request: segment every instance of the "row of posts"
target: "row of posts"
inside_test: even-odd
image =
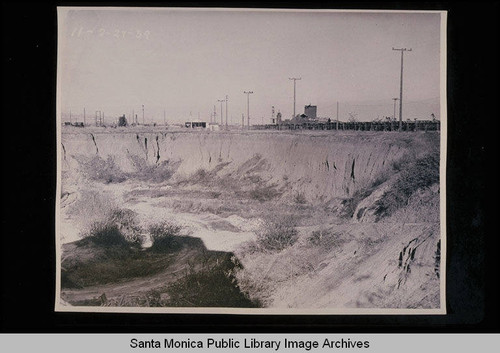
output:
[[[399,123],[394,121],[388,122],[323,122],[314,122],[292,123],[254,125],[253,124],[252,129],[257,130],[343,130],[366,131],[440,131],[440,121],[405,121],[401,122],[401,130],[399,127]]]

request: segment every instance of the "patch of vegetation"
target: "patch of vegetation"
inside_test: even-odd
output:
[[[104,220],[111,210],[119,208],[113,198],[110,198],[108,194],[104,193],[97,189],[90,186],[85,185],[81,189],[75,196],[75,201],[68,204],[68,214],[77,219],[81,220],[87,229],[94,222],[98,220]]]
[[[127,209],[113,209],[108,214],[104,220],[95,222],[91,226],[89,231],[82,236],[84,238],[97,245],[105,247],[116,246],[140,245],[141,239],[141,229],[137,221],[137,216],[134,211]]]
[[[210,181],[211,173],[207,171],[207,170],[203,168],[198,168],[190,177],[190,182],[194,184],[201,183],[205,183]]]
[[[269,201],[279,196],[281,194],[280,193],[273,184],[269,186],[256,187],[248,192],[248,196],[252,199],[262,202]]]
[[[163,222],[149,227],[153,241],[153,246],[146,250],[141,249],[143,229],[138,224],[136,212],[126,209],[115,209],[108,214],[104,221],[94,222],[81,240],[66,247],[70,252],[64,254],[62,277],[62,286],[69,288],[82,287],[119,281],[123,279],[140,277],[153,274],[163,269],[171,263],[173,257],[165,255],[171,254],[172,250],[177,250],[181,249],[186,240],[182,241],[176,236],[180,234],[181,227],[168,222]]]
[[[298,232],[296,228],[296,221],[294,217],[290,216],[282,216],[280,217],[265,219],[257,234],[257,242],[263,249],[274,251],[280,251],[293,245],[298,239]]]
[[[100,257],[89,262],[83,262],[71,267],[65,267],[61,274],[61,280],[62,288],[84,288],[90,286],[119,282],[123,280],[145,277],[157,273],[172,264],[172,257],[167,257],[161,258],[152,256],[146,252],[142,252],[138,249],[128,248],[108,248]]]
[[[151,225],[148,230],[151,237],[152,241],[151,251],[169,251],[173,250],[178,249],[180,245],[178,237],[182,229],[182,226],[174,224],[170,222],[162,222],[155,224]]]
[[[414,154],[410,152],[406,153],[400,158],[391,162],[391,166],[393,170],[393,171],[398,172],[402,171],[415,161],[416,158]]]
[[[92,180],[102,182],[107,184],[112,183],[119,183],[125,181],[127,178],[127,174],[118,167],[115,162],[114,157],[108,156],[106,160],[97,155],[89,159],[79,158],[80,166],[84,175],[88,178]]]
[[[135,170],[136,171],[128,176],[139,180],[146,181],[150,181],[156,183],[160,183],[169,180],[173,175],[179,166],[181,162],[175,162],[173,163],[169,160],[163,160],[162,162],[153,164],[148,162],[146,159],[137,155],[133,155],[129,154],[128,157],[131,161]]]
[[[304,193],[303,192],[299,192],[295,194],[294,201],[296,204],[303,205],[307,203],[307,200]]]
[[[415,154],[409,153],[405,154],[398,160],[391,163],[393,173],[397,175],[395,182],[375,204],[376,209],[375,214],[378,219],[388,216],[407,204],[412,194],[419,189],[425,188],[439,182],[439,152],[437,149],[421,157],[417,158]],[[383,172],[374,179],[372,183],[368,186],[355,192],[352,197],[343,200],[338,210],[339,216],[347,218],[352,218],[360,202],[371,195],[376,189],[379,186],[388,180],[390,176],[388,172]]]
[[[116,224],[112,224],[105,222],[97,222],[92,225],[89,232],[86,236],[86,238],[92,241],[96,245],[105,247],[120,246],[127,246],[128,243]]]
[[[334,232],[330,229],[328,230],[324,229],[320,229],[312,232],[307,238],[307,243],[315,247],[319,247],[325,251],[329,251],[334,248],[338,247],[342,244],[341,235],[342,234]]]
[[[420,189],[428,187],[439,182],[439,164],[440,160],[438,151],[435,151],[418,159],[409,161],[405,168],[401,170],[393,186],[385,192],[381,199],[376,202],[376,210],[375,214],[380,218],[390,215],[397,210],[407,204],[409,199],[413,193]]]
[[[234,257],[232,255],[233,261],[230,260],[230,254],[225,255],[210,259],[210,261],[204,263],[202,268],[198,270],[191,266],[185,276],[180,279],[167,288],[167,293],[169,297],[162,306],[187,307],[260,307],[259,303],[252,301],[245,295],[241,291],[234,275],[235,266],[239,265],[234,263]]]
[[[204,186],[211,185],[218,185],[219,180],[220,180],[217,174],[223,169],[231,163],[229,162],[221,162],[216,165],[213,169],[209,170],[203,168],[199,168],[193,173],[188,176],[182,178],[176,183],[179,185],[192,184],[190,185],[203,184]],[[224,184],[231,183],[235,181],[230,178],[225,176]]]

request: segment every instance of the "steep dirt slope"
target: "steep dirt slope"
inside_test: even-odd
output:
[[[286,185],[290,191],[304,192],[309,201],[326,201],[331,198],[352,196],[355,192],[371,184],[385,172],[391,172],[391,164],[406,154],[411,154],[416,158],[427,151],[430,145],[440,142],[437,134],[407,134],[344,132],[335,133],[307,132],[302,134],[258,132],[253,132],[201,133],[175,132],[143,133],[115,133],[103,132],[68,134],[62,135],[63,155],[62,171],[67,172],[76,170],[83,161],[98,157],[102,159],[99,163],[108,168],[108,172],[116,168],[118,181],[125,179],[126,175],[119,175],[118,171],[125,173],[135,173],[138,178],[149,172],[150,181],[160,182],[170,175],[167,170],[177,179],[189,176],[200,170],[216,172],[219,177],[230,176],[238,178],[255,173],[259,173],[260,181],[281,186]],[[154,172],[161,169],[164,174]]]
[[[311,132],[294,133],[284,132],[144,132],[96,130],[91,132],[64,133],[62,137],[62,155],[61,236],[64,242],[76,240],[88,229],[89,225],[108,210],[118,207],[134,211],[143,223],[143,230],[149,224],[166,219],[176,221],[188,230],[190,235],[202,239],[205,247],[214,251],[234,252],[243,266],[236,275],[243,291],[256,301],[270,307],[293,308],[438,308],[440,292],[440,231],[438,166],[439,133]],[[264,219],[278,217],[289,214],[296,222],[300,237],[294,245],[278,252],[256,249],[255,240]],[[144,280],[160,285],[157,279]]]

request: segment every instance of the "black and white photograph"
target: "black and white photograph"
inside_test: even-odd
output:
[[[55,310],[72,312],[355,315],[378,314],[446,314],[446,139],[447,117],[446,86],[446,11],[394,10],[317,10],[218,8],[62,7],[57,8],[57,182],[55,216],[56,271]]]

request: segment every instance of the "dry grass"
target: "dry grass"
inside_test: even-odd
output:
[[[404,168],[399,173],[395,182],[390,189],[385,192],[382,198],[378,200],[376,204],[377,208],[376,215],[380,218],[388,216],[392,214],[397,210],[407,205],[412,195],[420,189],[425,189],[439,182],[439,164],[440,160],[438,151],[434,151],[418,159],[407,161]]]
[[[154,163],[149,162],[144,158],[137,155],[133,155],[129,154],[128,157],[132,163],[134,168],[135,172],[128,175],[129,178],[137,179],[143,181],[148,181],[154,183],[161,183],[170,180],[173,175],[176,171],[180,165],[180,162],[172,162],[169,160],[164,160],[159,163]]]
[[[75,157],[78,162],[79,162],[82,174],[91,180],[106,183],[119,183],[124,181],[128,178],[127,174],[120,169],[115,162],[114,157],[110,156],[104,159],[97,155],[89,158],[82,156]]]
[[[297,204],[301,205],[305,205],[307,202],[307,200],[305,194],[302,192],[297,192],[294,197],[294,202]]]
[[[279,216],[277,217],[264,219],[264,221],[257,233],[258,244],[264,249],[274,251],[280,251],[293,245],[298,239],[298,232],[296,228],[296,219],[292,216]]]

